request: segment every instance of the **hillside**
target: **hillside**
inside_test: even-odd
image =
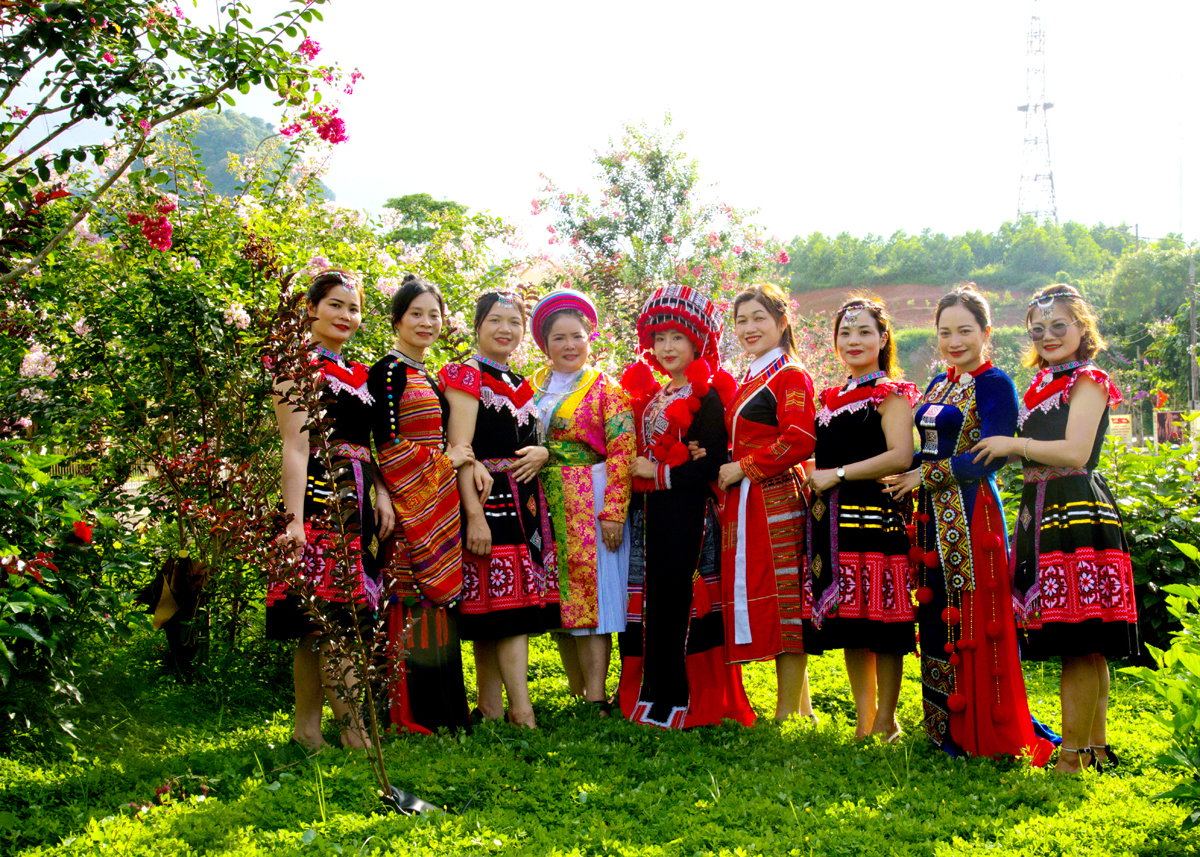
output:
[[[932,328],[936,303],[950,288],[911,284],[872,287],[870,289],[855,287],[825,289],[792,294],[802,315],[834,314],[850,295],[871,295],[883,301],[888,308],[898,329],[917,328]],[[993,326],[998,327],[1023,327],[1027,301],[1023,296],[1009,291],[993,292],[981,289],[993,307]]]

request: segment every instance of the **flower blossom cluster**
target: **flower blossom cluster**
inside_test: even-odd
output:
[[[45,352],[41,343],[35,341],[23,359],[20,369],[20,374],[24,377],[33,378],[42,377],[51,379],[57,376],[56,362]]]
[[[235,302],[225,309],[224,315],[224,319],[227,324],[242,330],[246,329],[250,324],[251,320],[250,316],[240,303]]]
[[[306,60],[311,61],[316,58],[320,51],[320,44],[314,41],[310,38],[305,38],[298,48],[297,53],[304,57]]]
[[[301,119],[308,122],[316,131],[317,135],[323,140],[331,144],[336,144],[344,142],[348,139],[345,129],[344,120],[337,116],[337,108],[327,106],[307,112]],[[286,138],[294,137],[304,129],[300,121],[296,121],[280,129],[280,134]]]
[[[143,235],[154,250],[167,251],[172,247],[172,225],[167,216],[178,208],[176,203],[170,196],[163,196],[155,206],[155,214],[145,214],[130,212],[127,216],[127,220],[130,225],[140,226]]]

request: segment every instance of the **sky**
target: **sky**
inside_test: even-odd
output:
[[[1026,46],[1033,0],[842,2],[686,2],[613,0],[609,3],[337,0],[309,30],[322,49],[319,59],[366,75],[340,104],[350,140],[336,148],[326,180],[340,203],[377,212],[387,198],[420,192],[493,212],[523,226],[532,241],[544,239],[546,219],[531,217],[530,204],[548,174],[562,189],[588,188],[595,172],[591,156],[630,123],[661,124],[668,113],[716,197],[741,208],[760,209],[756,221],[784,240],[814,232],[889,235],[895,231],[986,232],[1015,217],[1025,114]],[[1045,31],[1049,137],[1060,220],[1137,224],[1143,237],[1200,233],[1200,161],[1197,157],[1197,62],[1184,36],[1200,23],[1200,2],[1148,0],[1136,5],[1110,0],[1037,0]],[[268,93],[252,93],[235,108],[276,122]],[[284,7],[278,0],[249,0],[255,22]],[[184,4],[190,17],[212,15],[209,10]]]

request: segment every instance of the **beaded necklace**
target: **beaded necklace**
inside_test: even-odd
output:
[[[343,359],[341,355],[317,343],[310,343],[309,349],[316,351],[318,355],[326,357],[339,365],[343,365]]]
[[[474,359],[483,365],[487,365],[503,373],[510,373],[509,364],[499,362],[486,357],[479,353],[475,353]]]
[[[388,355],[394,357],[400,361],[424,373],[428,371],[424,361],[419,361],[404,354],[397,349],[388,351]]]
[[[1036,383],[1036,389],[1040,391],[1054,380],[1054,376],[1069,371],[1091,365],[1091,359],[1084,359],[1061,364],[1050,365],[1042,369],[1039,373]]]
[[[853,390],[879,378],[886,376],[886,371],[882,370],[877,371],[866,375],[856,379],[852,378],[847,383],[844,388],[846,392]]]

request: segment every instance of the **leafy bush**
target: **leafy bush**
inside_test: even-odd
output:
[[[1200,504],[1195,477],[1198,463],[1189,448],[1175,448],[1153,443],[1138,447],[1108,437],[1104,445],[1100,467],[1109,482],[1121,513],[1132,556],[1135,584],[1139,598],[1139,626],[1142,638],[1148,644],[1164,649],[1178,626],[1168,605],[1164,587],[1171,584],[1200,586],[1200,574],[1178,545],[1200,542]]]
[[[1157,668],[1131,667],[1123,670],[1142,679],[1168,706],[1169,713],[1148,711],[1147,716],[1170,733],[1170,746],[1156,759],[1160,765],[1180,771],[1187,779],[1157,797],[1176,799],[1191,806],[1183,822],[1184,830],[1200,824],[1200,685],[1196,680],[1200,673],[1200,614],[1200,587],[1175,584],[1164,585],[1166,611],[1179,622],[1180,628],[1174,633],[1170,647],[1166,650],[1148,646]],[[1193,562],[1200,561],[1200,550],[1188,544],[1175,543],[1176,547]]]
[[[99,543],[117,523],[108,517],[91,518],[91,508],[96,495],[88,478],[75,476],[55,478],[46,471],[63,460],[63,456],[35,454],[24,441],[0,441],[0,501],[6,512],[0,523],[0,564],[6,573],[0,576],[0,748],[10,746],[15,740],[43,732],[61,739],[75,735],[69,719],[69,709],[81,700],[78,680],[85,670],[84,649],[105,646],[113,640],[128,636],[136,619],[128,618],[128,596],[110,582],[140,564],[139,557],[119,542]]]

